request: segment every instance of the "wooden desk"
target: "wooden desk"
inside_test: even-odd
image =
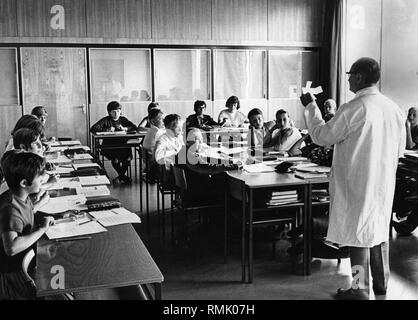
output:
[[[303,275],[310,275],[311,271],[311,244],[310,240],[312,237],[312,184],[328,183],[328,178],[324,178],[307,180],[296,178],[293,173],[281,174],[275,172],[269,173],[248,173],[241,170],[227,172],[228,177],[236,181],[236,184],[242,186],[235,191],[242,193],[236,195],[242,199],[242,253],[241,257],[242,267],[242,282],[246,282],[246,259],[248,263],[248,282],[252,284],[253,276],[253,209],[253,191],[257,189],[271,189],[279,187],[296,187],[303,188],[303,223],[304,227],[303,238],[304,247],[303,260]],[[245,229],[248,223],[248,235]],[[288,207],[291,205],[283,205],[282,207]]]
[[[112,288],[136,285],[154,285],[154,299],[161,299],[163,276],[139,236],[131,225],[121,225],[107,228],[107,232],[91,235],[92,239],[59,242],[55,242],[44,237],[37,243],[37,254],[36,258],[37,268],[35,279],[38,297],[64,293],[88,291],[106,288]],[[55,289],[51,288],[51,282],[56,274],[51,271],[54,266],[62,266],[65,277],[65,289]]]
[[[133,139],[138,139],[138,144],[141,143],[142,139],[146,136],[147,132],[145,131],[139,131],[141,132],[122,134],[111,134],[107,135],[91,134],[92,147],[91,147],[93,154],[97,156],[99,152],[100,146],[99,140],[105,141],[110,141],[120,139],[124,139],[128,140]],[[113,144],[110,144],[103,146],[107,149],[118,149],[123,148],[132,147],[132,143],[128,144],[124,143],[123,144],[117,143]]]

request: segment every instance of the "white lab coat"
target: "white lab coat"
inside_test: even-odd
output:
[[[325,123],[315,102],[308,105],[304,113],[305,120],[312,139],[318,145],[335,145],[330,181],[331,206],[327,240],[342,246],[365,247],[372,247],[388,240],[398,161],[405,149],[406,138],[404,124],[406,118],[399,107],[393,102],[379,92],[375,86],[359,90],[354,99],[340,107],[333,119]]]

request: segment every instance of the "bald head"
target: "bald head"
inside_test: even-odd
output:
[[[379,65],[377,61],[371,58],[365,57],[358,59],[352,66],[350,70],[351,75],[352,74],[358,74],[362,75],[364,83],[364,84],[369,86],[371,85],[375,85],[380,79],[380,69]]]

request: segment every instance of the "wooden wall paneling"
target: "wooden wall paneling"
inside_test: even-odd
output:
[[[324,8],[325,1],[321,0],[268,0],[268,40],[271,41],[296,42],[318,42],[322,41],[323,16],[325,7]]]
[[[22,111],[20,106],[6,106],[2,105],[0,108],[0,112],[2,116],[0,118],[0,157],[2,156],[5,150],[5,147],[11,136],[11,132],[13,129],[17,121],[22,115]]]
[[[79,37],[81,38],[86,37],[86,25],[85,0],[17,0],[18,32],[19,37]],[[59,5],[63,7],[64,11],[64,18],[63,29],[54,29],[51,25],[51,20],[58,15],[55,13],[51,13],[51,8],[56,5]]]
[[[15,0],[0,0],[0,36],[9,37],[13,37],[17,36],[17,9]]]
[[[126,38],[151,39],[151,9],[150,0],[87,0],[87,36],[94,38]]]
[[[211,0],[152,0],[152,38],[163,39],[211,39]]]
[[[240,40],[267,41],[267,0],[212,0],[212,20],[213,40]]]
[[[85,49],[81,48],[38,48],[22,48],[21,52],[22,66],[23,98],[25,113],[28,113],[36,105],[42,105],[46,107],[49,116],[46,126],[47,135],[62,136],[68,136],[80,139],[85,145],[87,142],[87,116],[86,72]],[[86,105],[85,113],[84,114],[81,105]]]

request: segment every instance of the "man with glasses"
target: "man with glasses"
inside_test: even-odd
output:
[[[330,181],[331,205],[327,240],[342,247],[349,247],[353,281],[351,286],[348,290],[338,289],[336,299],[369,299],[369,266],[373,279],[373,288],[375,295],[385,295],[389,274],[388,248],[389,232],[398,161],[405,148],[405,118],[400,108],[392,101],[379,92],[376,85],[380,78],[380,69],[378,63],[370,58],[361,58],[354,63],[348,73],[350,89],[355,95],[354,99],[341,106],[331,120],[325,123],[311,92],[301,96],[301,102],[306,108],[304,114],[309,133],[314,143],[321,145],[335,145]]]

